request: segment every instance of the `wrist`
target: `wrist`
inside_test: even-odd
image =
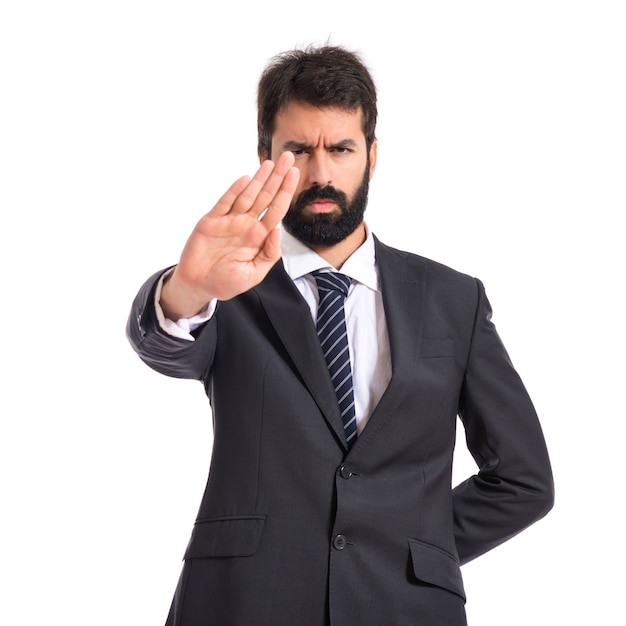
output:
[[[173,321],[177,321],[183,318],[189,318],[201,311],[212,298],[209,294],[201,294],[178,279],[175,270],[164,277],[159,302],[165,317]]]

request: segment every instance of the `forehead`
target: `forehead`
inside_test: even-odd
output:
[[[316,138],[322,138],[328,141],[336,141],[344,139],[360,140],[365,141],[362,126],[362,112],[360,108],[354,111],[333,107],[316,107],[311,105],[294,102],[290,102],[276,114],[273,140],[286,140],[311,141]]]

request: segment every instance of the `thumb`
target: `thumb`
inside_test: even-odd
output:
[[[269,234],[265,241],[264,245],[257,256],[256,263],[260,265],[272,265],[281,257],[280,240],[280,228],[274,228]]]

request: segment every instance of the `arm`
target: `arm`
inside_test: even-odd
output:
[[[553,507],[554,496],[552,472],[544,438],[535,410],[523,384],[513,366],[491,320],[491,308],[481,283],[477,281],[478,289],[478,307],[462,392],[459,413],[465,427],[468,448],[479,466],[479,472],[453,489],[455,535],[461,563],[465,563],[509,539],[546,514]]]
[[[293,167],[293,153],[285,152],[275,163],[265,160],[253,178],[243,177],[236,181],[222,197],[211,211],[201,218],[188,239],[178,263],[161,290],[160,305],[165,316],[173,321],[191,317],[203,309],[209,301],[230,299],[248,290],[260,282],[280,257],[279,232],[276,227],[288,210],[298,182],[298,170]],[[141,358],[152,368],[167,375],[185,378],[202,378],[212,359],[216,322],[213,318],[194,334],[197,340],[191,341],[169,335],[159,326],[154,305],[155,291],[163,272],[159,272],[149,279],[140,290],[133,304],[127,327],[127,337]]]
[[[207,369],[212,363],[216,325],[212,319],[194,333],[196,341],[179,338],[167,333],[158,322],[155,304],[155,292],[162,275],[169,270],[162,270],[150,277],[140,289],[132,305],[126,328],[126,335],[133,348],[144,362],[153,369],[165,375],[181,378],[202,379]]]

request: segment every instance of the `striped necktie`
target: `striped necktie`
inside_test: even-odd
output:
[[[316,328],[338,400],[347,442],[350,447],[357,435],[352,375],[344,309],[344,302],[351,282],[350,278],[340,273],[314,271],[313,275],[317,283],[319,295],[319,302],[317,315]]]

